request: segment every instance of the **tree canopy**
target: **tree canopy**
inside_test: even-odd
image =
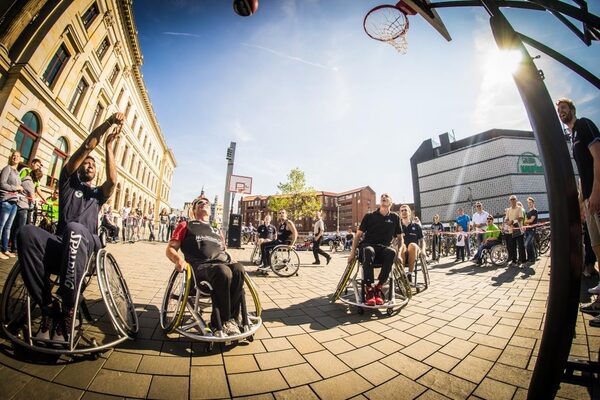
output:
[[[279,183],[277,187],[280,192],[276,195],[270,197],[268,203],[268,209],[273,212],[283,209],[287,211],[289,219],[296,220],[306,217],[312,217],[316,211],[321,210],[321,203],[314,188],[307,185],[304,172],[298,168],[293,168],[287,176],[287,182]]]

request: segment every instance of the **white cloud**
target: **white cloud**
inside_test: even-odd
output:
[[[310,61],[294,56],[283,53],[266,47],[252,44],[244,43],[240,43],[244,46],[250,47],[262,50],[283,58],[296,62],[302,63],[311,66],[328,70],[336,72],[340,69],[336,66],[329,66],[315,62]]]
[[[184,32],[172,32],[168,31],[166,32],[162,32],[162,34],[167,35],[175,36],[192,37],[200,38],[203,36],[196,34]]]

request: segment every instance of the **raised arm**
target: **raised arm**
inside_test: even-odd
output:
[[[115,113],[108,118],[108,119],[93,130],[90,135],[86,138],[82,144],[72,155],[67,162],[64,167],[68,175],[72,175],[79,167],[90,153],[96,148],[104,134],[110,129],[113,124],[122,124],[125,118],[124,113]]]
[[[102,184],[101,188],[106,198],[109,198],[112,194],[116,185],[117,180],[117,176],[115,158],[115,144],[120,135],[122,127],[122,123],[117,127],[113,128],[113,131],[107,136],[106,141],[105,149],[106,153],[105,154],[107,177],[106,181]]]

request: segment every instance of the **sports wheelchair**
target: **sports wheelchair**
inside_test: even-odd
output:
[[[160,312],[160,319],[161,327],[168,333],[176,332],[186,337],[207,343],[206,351],[211,351],[215,343],[236,343],[242,340],[253,341],[254,335],[262,325],[261,314],[262,310],[257,290],[249,276],[244,272],[244,282],[251,295],[254,307],[252,311],[248,310],[245,291],[242,295],[241,304],[241,321],[240,326],[241,334],[230,336],[222,335],[222,326],[210,327],[208,322],[211,318],[212,306],[211,293],[213,289],[209,282],[196,280],[194,272],[189,263],[183,272],[173,271],[168,281]],[[222,324],[216,308],[218,325]]]
[[[133,339],[138,331],[138,317],[129,291],[124,278],[114,257],[103,247],[93,253],[88,261],[84,275],[80,282],[75,302],[73,322],[67,328],[68,340],[58,340],[37,338],[36,333],[39,329],[42,317],[39,305],[33,303],[25,285],[21,273],[22,267],[19,261],[16,262],[9,274],[5,283],[0,304],[0,318],[2,329],[9,339],[18,346],[45,353],[73,355],[78,354],[96,354],[114,346],[128,339]],[[51,279],[53,303],[60,304],[60,297],[56,294],[59,284],[59,277],[51,274]],[[98,308],[98,300],[86,300],[83,293],[87,288],[89,293],[100,294],[105,310]],[[94,275],[97,280],[98,287],[91,288]],[[107,333],[105,327],[112,325],[114,330]]]
[[[270,250],[270,269],[279,276],[284,277],[289,277],[294,275],[298,276],[298,272],[300,265],[299,255],[291,245],[281,244],[274,247]],[[267,274],[268,270],[266,268],[262,271],[259,267],[259,273]]]
[[[428,264],[426,253],[419,248],[415,261],[415,263],[412,275],[412,282],[409,282],[411,286],[415,289],[416,293],[419,293],[429,288],[430,284],[430,280]],[[408,251],[407,251],[403,260],[398,260],[403,270],[405,272],[407,267],[408,261]]]
[[[388,282],[383,288],[384,295],[386,301],[381,305],[370,306],[365,303],[365,294],[366,296],[365,284],[362,277],[362,263],[359,259],[358,253],[353,261],[349,263],[341,277],[336,289],[330,300],[333,303],[338,300],[346,304],[357,307],[358,314],[362,315],[366,309],[386,310],[387,315],[391,316],[395,310],[403,308],[409,301],[412,296],[411,289],[406,275],[397,258],[393,265]],[[374,264],[373,268],[381,268],[381,264]]]
[[[499,238],[499,242],[493,246],[489,249],[483,249],[481,256],[481,265],[485,265],[489,263],[488,262],[495,266],[504,266],[508,261],[509,256],[507,247],[504,239],[504,233]]]

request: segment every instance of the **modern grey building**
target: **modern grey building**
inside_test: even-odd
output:
[[[457,207],[463,207],[467,215],[473,215],[473,205],[477,200],[483,203],[484,209],[495,216],[501,216],[509,205],[508,196],[514,193],[527,209],[526,199],[529,195],[535,198],[538,211],[542,216],[548,217],[548,203],[543,167],[532,131],[492,129],[455,142],[447,132],[439,136],[439,145],[430,139],[423,142],[411,158],[411,167],[415,208],[424,224],[430,224],[435,214],[439,214],[442,221],[453,221],[456,217]],[[573,168],[577,173],[574,161]],[[570,149],[569,143],[564,142]]]

